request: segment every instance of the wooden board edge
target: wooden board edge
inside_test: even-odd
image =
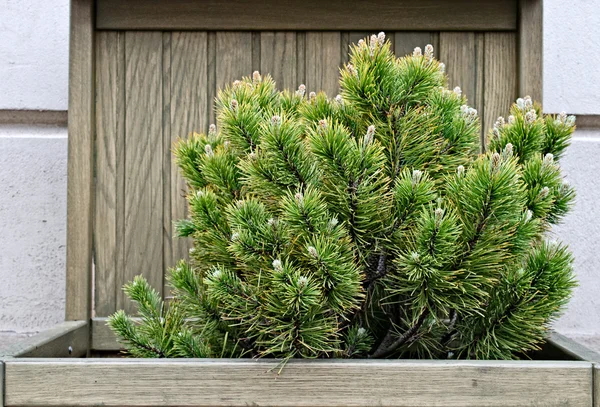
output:
[[[0,407],[5,407],[4,398],[5,390],[4,392],[5,387],[5,383],[4,364],[3,360],[0,360]]]
[[[93,152],[94,138],[94,83],[95,79],[94,66],[94,0],[71,0],[69,51],[69,91],[68,152],[67,219],[66,298],[65,320],[88,320],[91,312],[92,239],[93,215],[94,156]]]
[[[594,363],[592,372],[593,384],[592,394],[593,400],[593,407],[600,407],[600,364],[595,364]]]
[[[548,336],[548,342],[550,343],[561,351],[577,360],[587,361],[595,363],[600,363],[600,354],[590,349],[584,345],[568,337],[557,332],[551,331]]]
[[[592,401],[592,363],[577,361],[480,361],[340,360],[293,360],[282,366],[278,360],[176,359],[11,359],[6,361],[8,405],[124,405],[162,406],[167,405],[222,405],[241,406],[256,402],[261,405],[295,405],[301,400],[308,406],[371,405],[384,399],[386,405],[404,406],[417,404],[430,405],[434,396],[429,391],[450,396],[456,406],[457,400],[464,401],[464,405],[500,405],[506,396],[524,406],[536,402],[549,407],[572,403],[576,405],[590,405]],[[363,383],[365,392],[348,392],[345,386],[351,386]],[[68,393],[61,387],[62,383],[68,383]],[[131,389],[138,389],[138,395],[132,396]],[[400,381],[398,388],[391,385]],[[100,390],[111,388],[110,393]],[[364,384],[362,378],[369,378]]]
[[[426,4],[412,3],[408,0],[370,2],[363,4],[342,2],[300,2],[294,3],[271,0],[249,3],[242,0],[223,2],[216,0],[200,2],[191,2],[187,0],[160,0],[149,2],[134,0],[104,0],[97,3],[96,27],[100,30],[231,30],[239,31],[254,30],[264,31],[287,30],[344,31],[350,30],[422,31],[500,31],[517,29],[517,0],[498,2],[494,0],[463,1],[458,4],[444,0],[428,0]]]
[[[73,358],[81,357],[86,355],[88,350],[89,332],[89,327],[86,321],[66,321],[58,325],[28,338],[22,340],[0,353],[0,358],[33,357],[38,357],[58,358],[62,357]]]

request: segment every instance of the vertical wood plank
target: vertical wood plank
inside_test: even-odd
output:
[[[249,76],[252,72],[252,32],[216,32],[216,81],[217,89],[219,89],[243,76]]]
[[[116,297],[120,288],[117,283],[117,272],[123,267],[122,258],[123,195],[122,190],[124,179],[124,144],[125,140],[124,117],[124,36],[123,32],[109,31],[97,32],[96,41],[96,162],[94,245],[94,312],[96,316],[107,316],[116,311]]]
[[[209,123],[216,123],[215,105],[216,89],[216,32],[208,32],[207,37],[207,87],[207,96],[208,106],[207,117]]]
[[[162,292],[163,276],[163,211],[162,207],[163,191],[162,179],[163,167],[162,104],[162,54],[163,40],[161,32],[126,32],[126,96],[125,191],[124,282],[132,280],[135,275],[142,274],[157,291]],[[123,308],[130,313],[133,309],[132,303],[122,300]]]
[[[72,0],[70,14],[69,81],[69,105],[70,117],[68,125],[69,138],[68,145],[67,230],[66,307],[65,320],[89,320],[91,311],[92,240],[93,232],[93,180],[94,156],[93,152],[94,112],[94,2],[90,0]]]
[[[593,398],[593,407],[600,407],[600,363],[594,363],[593,368],[593,390],[592,388],[593,395],[592,400]]]
[[[439,59],[439,34],[435,32],[419,32],[403,31],[401,32],[396,32],[394,36],[395,40],[395,52],[396,56],[401,57],[412,53],[415,47],[420,47],[423,51],[427,44],[431,44],[434,48],[434,55]]]
[[[260,70],[262,74],[270,74],[277,84],[279,90],[288,89],[292,90],[300,86],[297,82],[297,51],[296,32],[291,31],[277,32],[260,32]]]
[[[483,90],[484,60],[484,34],[471,32],[441,32],[439,36],[439,60],[445,64],[448,77],[448,85],[451,90],[458,85],[461,88],[463,93],[467,98],[467,103],[476,109],[480,117],[484,117]]]
[[[359,40],[364,39],[368,36],[368,33],[364,31],[351,31],[349,32],[345,32],[341,34],[341,65],[347,64],[349,60],[349,56],[351,49],[352,45],[357,44]]]
[[[185,182],[172,156],[171,149],[173,142],[179,138],[186,138],[191,132],[206,132],[208,127],[206,111],[208,107],[207,92],[207,42],[208,38],[206,32],[173,32],[171,41],[170,82],[170,94],[165,99],[170,100],[168,123],[170,127],[169,139],[165,137],[165,180],[170,179],[169,197],[168,212],[165,212],[165,245],[172,248],[171,252],[165,260],[166,266],[170,267],[183,258],[187,259],[192,240],[173,237],[173,222],[185,218],[187,214],[187,205],[185,197],[187,190]]]
[[[307,91],[314,91],[315,92],[324,91],[330,98],[335,96],[339,90],[339,70],[341,63],[341,32],[306,32],[306,83]]]
[[[168,269],[173,263],[175,255],[174,251],[178,249],[173,246],[178,243],[173,240],[173,228],[171,223],[172,215],[172,188],[177,187],[172,183],[176,182],[176,178],[172,177],[172,164],[170,147],[171,143],[171,80],[172,38],[174,34],[170,32],[162,32],[162,124],[163,160],[162,178],[163,184],[162,190],[163,194],[162,200],[163,206],[163,292],[165,296],[168,295],[167,287],[168,283],[167,279]]]
[[[261,63],[260,59],[261,57],[261,32],[255,30],[252,34],[252,67],[251,72],[260,71],[260,67]]]
[[[485,42],[484,105],[483,126],[484,144],[487,140],[487,136],[497,117],[501,115],[506,117],[512,102],[515,100],[517,89],[517,61],[516,34],[509,32],[490,32],[485,34]]]
[[[1,359],[0,362],[0,407],[5,407],[4,399],[5,399],[4,395],[5,383],[5,368],[4,363]]]
[[[529,95],[536,101],[543,103],[543,0],[519,0],[519,7],[519,96]]]
[[[297,32],[296,38],[297,46],[297,81],[298,85],[302,84],[306,84],[306,32]]]

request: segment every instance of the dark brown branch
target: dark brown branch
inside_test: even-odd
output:
[[[401,346],[406,343],[410,343],[415,339],[413,339],[429,314],[429,312],[426,308],[421,314],[415,324],[411,327],[401,336],[395,340],[393,340],[393,335],[392,329],[390,329],[377,349],[373,354],[368,357],[372,358],[383,358],[388,356],[395,351]]]

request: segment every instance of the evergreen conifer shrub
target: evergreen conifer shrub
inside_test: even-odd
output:
[[[566,303],[574,286],[571,255],[563,244],[545,241],[545,233],[567,213],[575,191],[563,180],[557,160],[563,153],[574,130],[574,117],[544,115],[528,96],[514,103],[507,121],[500,117],[481,147],[480,123],[476,110],[467,106],[459,88],[448,90],[443,64],[434,59],[431,45],[402,58],[395,58],[383,33],[352,46],[349,63],[340,71],[341,94],[331,100],[323,93],[306,95],[304,84],[295,91],[278,92],[272,79],[257,72],[219,91],[216,103],[219,127],[178,142],[173,149],[188,186],[189,218],[177,223],[178,234],[194,239],[189,262],[182,261],[169,272],[173,296],[167,305],[141,276],[123,288],[139,308],[140,323],[119,310],[108,322],[132,357],[178,357],[377,358],[394,357],[512,359],[539,348],[550,324]]]

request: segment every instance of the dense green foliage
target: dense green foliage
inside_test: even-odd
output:
[[[303,84],[296,92],[278,92],[271,78],[257,73],[221,90],[216,101],[219,127],[177,143],[174,151],[189,186],[189,218],[176,225],[180,234],[194,239],[189,262],[182,261],[169,273],[174,299],[167,306],[141,276],[125,287],[128,296],[139,305],[141,324],[119,311],[109,321],[131,355],[142,357],[409,357],[513,359],[537,348],[573,289],[572,256],[562,244],[545,242],[544,233],[566,213],[575,194],[562,177],[557,163],[574,131],[574,118],[545,116],[529,97],[517,100],[506,123],[501,117],[489,135],[486,153],[480,153],[480,125],[476,110],[468,107],[460,89],[448,90],[443,64],[434,59],[432,46],[396,59],[382,33],[351,48],[350,63],[341,70],[341,95],[331,100],[324,93],[306,95]]]

